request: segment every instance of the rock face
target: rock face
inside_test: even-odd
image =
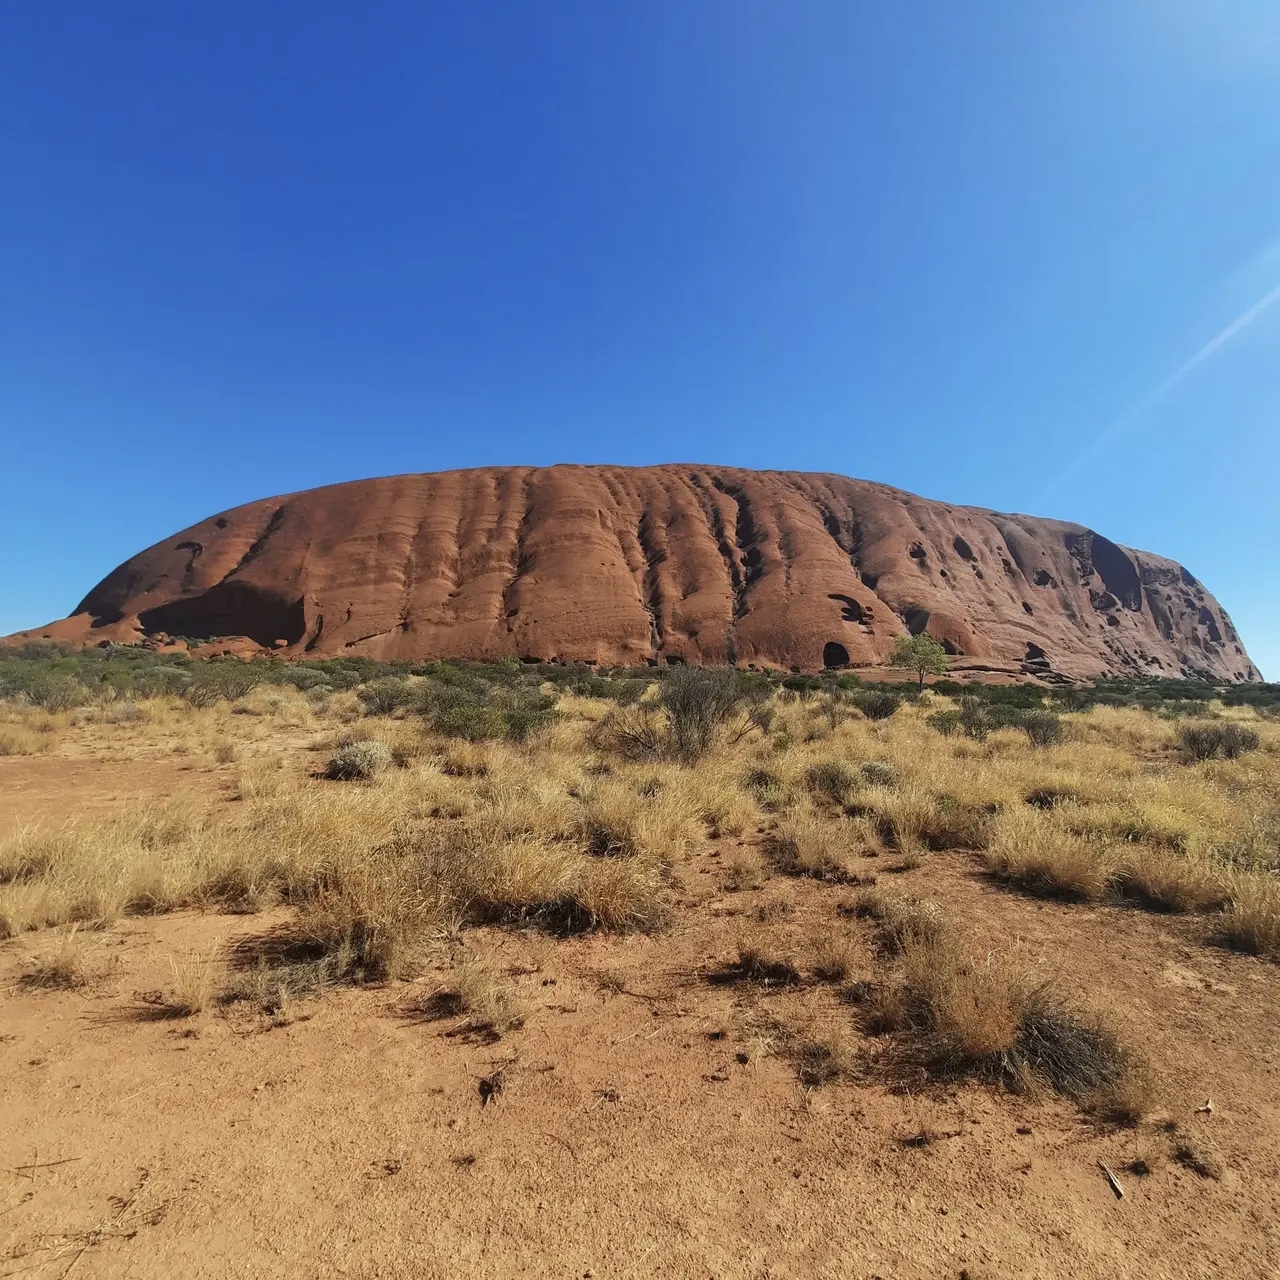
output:
[[[795,668],[879,665],[902,633],[928,631],[955,656],[955,667],[1072,678],[1101,675],[1200,675],[1233,682],[1260,679],[1228,617],[1202,585],[1177,563],[1120,546],[1083,526],[933,502],[878,484],[825,474],[758,472],[689,464],[638,468],[566,465],[483,469],[359,481],[251,503],[203,521],[131,558],[90,591],[71,618],[21,635],[90,643],[159,637],[239,637],[288,657],[365,655],[384,660],[447,657],[540,659],[634,665],[663,660]]]

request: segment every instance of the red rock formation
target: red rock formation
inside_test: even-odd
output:
[[[660,658],[802,669],[882,663],[899,634],[927,630],[957,656],[955,665],[1080,678],[1102,674],[1201,675],[1228,680],[1259,679],[1228,617],[1197,580],[1173,561],[1124,548],[1079,525],[932,502],[882,485],[825,474],[757,472],[690,464],[640,468],[569,466],[483,469],[359,481],[252,503],[205,520],[130,559],[95,587],[68,620],[21,634],[80,643],[167,636],[239,637],[290,656],[368,655],[383,660],[442,657],[558,659],[633,665]]]

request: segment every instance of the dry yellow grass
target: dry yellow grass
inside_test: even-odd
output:
[[[56,742],[52,732],[42,733],[22,725],[0,724],[0,756],[28,756],[41,754],[50,750]]]
[[[1280,885],[1275,878],[1243,875],[1235,878],[1220,927],[1220,935],[1227,944],[1240,950],[1280,960]]]
[[[89,950],[83,934],[75,924],[64,930],[50,947],[30,959],[21,976],[21,985],[28,988],[61,989],[73,989],[88,986],[95,976],[89,960]]]
[[[224,966],[221,948],[217,943],[204,952],[180,959],[171,956],[170,963],[173,980],[171,990],[167,993],[165,1008],[175,1017],[191,1017],[200,1014],[211,1006],[221,984]]]
[[[481,955],[461,954],[455,958],[449,978],[424,1001],[424,1010],[435,1016],[467,1015],[467,1024],[470,1029],[497,1038],[524,1025],[529,1013],[528,1006],[514,983],[497,972],[491,961]]]
[[[888,978],[873,987],[865,1006],[864,1027],[872,1034],[898,1034],[898,1052],[885,1059],[890,1069],[905,1064],[942,1077],[978,1076],[1023,1092],[1044,1083],[1114,1120],[1135,1124],[1156,1105],[1156,1090],[1149,1070],[1100,1019],[1079,1016],[1064,1007],[1050,982],[1016,950],[973,954],[959,929],[942,917],[932,905],[873,892],[863,896],[862,907],[879,921],[894,966]]]
[[[987,867],[995,876],[1037,894],[1086,901],[1097,901],[1107,892],[1117,871],[1116,859],[1109,846],[1088,840],[1045,818],[1036,810],[1023,808],[1001,814],[995,823],[991,843],[984,855]]]
[[[862,957],[862,950],[855,938],[845,931],[827,930],[813,944],[811,967],[815,976],[822,981],[839,984],[847,981],[856,970]]]
[[[142,805],[111,821],[30,827],[0,839],[0,934],[196,904],[209,909],[254,910],[282,901],[298,908],[300,924],[369,975],[401,972],[449,920],[522,918],[556,928],[653,928],[664,920],[671,874],[704,837],[751,840],[761,826],[776,866],[797,873],[840,880],[851,874],[850,859],[889,844],[915,866],[918,850],[978,850],[995,876],[1036,892],[1094,901],[1113,889],[1157,910],[1223,911],[1220,935],[1246,950],[1277,954],[1274,873],[1280,858],[1280,725],[1251,717],[1261,748],[1238,759],[1186,765],[1175,747],[1175,725],[1141,710],[1102,708],[1069,717],[1066,741],[1031,752],[1019,732],[995,732],[982,742],[943,737],[925,722],[928,708],[906,705],[887,722],[835,715],[817,699],[775,698],[772,724],[728,726],[695,768],[595,748],[590,739],[613,709],[602,700],[563,696],[558,721],[526,744],[462,743],[433,736],[414,718],[364,718],[354,692],[306,696],[290,689],[260,688],[236,703],[198,709],[171,697],[91,706],[52,716],[31,708],[6,710],[0,730],[60,751],[65,734],[90,732],[103,751],[151,756],[175,751],[237,766],[230,807],[191,800]],[[359,787],[312,778],[341,732],[386,745],[394,766]],[[726,863],[726,886],[755,878],[754,862],[739,875]],[[298,754],[308,732],[319,757],[306,764]]]

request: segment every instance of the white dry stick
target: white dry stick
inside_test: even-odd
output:
[[[1117,1199],[1123,1199],[1125,1193],[1117,1177],[1107,1164],[1099,1159],[1098,1164],[1108,1181]]]

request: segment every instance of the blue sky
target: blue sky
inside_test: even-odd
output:
[[[1137,0],[1047,6],[1015,0],[889,4],[696,0],[426,4],[15,2],[0,21],[0,633],[61,617],[115,563],[201,517],[254,498],[362,476],[500,463],[698,461],[844,472],[950,501],[1080,520],[1114,539],[1180,559],[1220,597],[1266,675],[1280,677],[1280,7],[1271,0]]]

